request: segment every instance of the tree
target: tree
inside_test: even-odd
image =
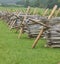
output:
[[[19,5],[24,5],[25,3],[25,1],[23,0],[19,0],[21,1],[17,1],[16,4]]]
[[[36,7],[40,7],[40,0],[36,0],[34,4],[36,4],[34,6]]]
[[[60,7],[60,0],[58,0],[58,7]]]
[[[49,8],[53,8],[54,5],[58,4],[58,0],[49,0],[47,4],[48,4],[47,7]]]
[[[30,4],[29,0],[26,0],[25,3],[25,7],[29,6]]]

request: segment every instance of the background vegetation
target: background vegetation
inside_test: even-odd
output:
[[[26,7],[29,6],[36,7],[45,8],[49,7],[47,8],[51,8],[55,5],[58,5],[59,8],[60,5],[60,0],[21,0],[15,3]]]
[[[21,6],[25,7],[29,6],[34,7],[47,8],[51,8],[55,5],[59,5],[57,6],[60,7],[60,0],[9,0],[3,1],[5,0],[0,0],[0,4],[3,6],[10,6],[8,5],[15,6]]]

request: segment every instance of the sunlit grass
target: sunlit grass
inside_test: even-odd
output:
[[[9,28],[4,21],[0,20],[0,64],[56,64],[60,62],[60,50],[58,47],[57,49],[51,48],[45,48],[44,45],[46,44],[46,40],[43,39],[39,40],[39,41],[35,49],[32,49],[31,47],[34,41],[34,39],[31,39],[27,38],[27,35],[22,35],[21,39],[19,39],[17,38],[18,34],[19,33],[15,33],[12,29],[12,31],[9,30]]]

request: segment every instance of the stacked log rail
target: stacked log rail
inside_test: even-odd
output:
[[[43,34],[44,30],[44,26],[40,31],[39,33],[32,46],[32,48],[35,48],[36,44],[37,44],[39,39],[40,39],[42,34]],[[57,5],[55,5],[51,13],[48,18],[48,20],[51,18],[57,8]]]

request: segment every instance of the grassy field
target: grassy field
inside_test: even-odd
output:
[[[14,12],[19,11],[17,12],[21,11],[25,13],[26,12],[26,8],[24,7],[6,7],[0,6],[0,10],[5,11]],[[37,8],[36,14],[37,14],[41,16],[43,15],[46,9],[47,8],[43,9],[45,8]],[[30,12],[28,13],[33,14],[35,9],[36,8],[31,7],[30,8]],[[52,10],[53,9],[49,9],[47,13],[46,12],[46,16],[49,16]],[[58,9],[57,9],[54,14],[53,16],[55,16]],[[60,16],[60,13],[57,15]]]
[[[10,31],[8,27],[5,22],[4,23],[1,19],[0,21],[0,64],[56,64],[60,62],[60,49],[58,48],[45,48],[44,46],[46,43],[47,42],[43,39],[39,40],[39,41],[35,49],[32,49],[31,46],[33,43],[34,39],[28,39],[26,34],[26,37],[24,34],[21,39],[19,39],[17,38],[18,34],[17,32],[16,34],[14,30]]]
[[[8,10],[7,11],[13,12],[17,11],[21,11],[25,13],[26,12],[26,8],[24,7],[4,7],[0,6],[0,10],[4,11]],[[43,14],[46,9],[41,8],[37,8],[37,14],[39,15],[43,15]],[[30,12],[28,13],[33,14],[35,8],[31,7],[30,8]],[[46,15],[49,15],[51,10],[49,10]]]
[[[30,39],[26,37],[28,36],[26,34],[22,35],[22,38],[20,39],[16,38],[18,37],[18,33],[15,33],[15,30],[10,31],[8,26],[7,25],[4,21],[0,20],[0,64],[58,64],[60,61],[60,49],[58,48],[45,48],[44,45],[46,44],[46,40],[43,39],[39,40],[39,41],[35,49],[32,49],[31,47],[34,41],[34,39]],[[6,10],[7,9],[9,11],[13,12],[19,10],[27,11],[26,10],[26,8],[19,8],[15,7],[17,8],[12,7],[8,8],[10,7],[0,7],[0,10]],[[42,9],[38,8],[38,14],[42,15],[44,11],[44,9]],[[33,13],[32,10],[33,12],[34,8],[30,8],[32,9],[31,12],[31,13]]]

